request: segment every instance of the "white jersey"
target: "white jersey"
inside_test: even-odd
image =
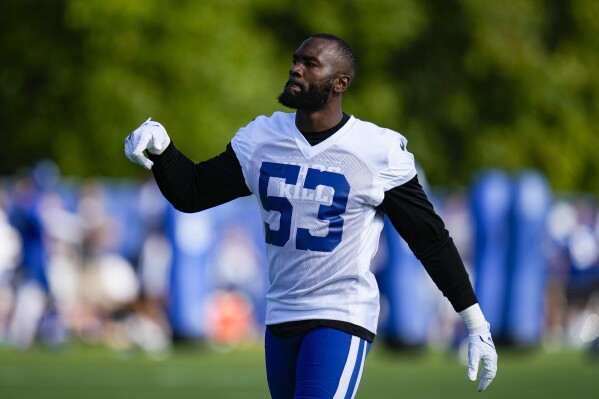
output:
[[[376,333],[379,311],[379,292],[374,275],[370,272],[370,264],[377,250],[380,234],[383,227],[383,214],[375,208],[383,201],[385,191],[409,181],[416,173],[413,155],[406,150],[407,140],[398,133],[351,117],[343,127],[329,138],[314,146],[310,145],[295,126],[295,113],[276,112],[270,117],[260,116],[237,132],[232,141],[232,146],[240,162],[247,186],[257,198],[261,207],[269,265],[270,286],[267,295],[266,324],[313,319],[325,319],[349,322]]]

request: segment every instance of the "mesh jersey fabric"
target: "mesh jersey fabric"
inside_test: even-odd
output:
[[[386,191],[412,179],[416,174],[413,155],[406,150],[407,140],[401,134],[352,117],[340,130],[319,144],[311,146],[295,126],[295,113],[276,112],[270,117],[260,116],[238,131],[231,143],[240,163],[247,186],[258,199],[264,224],[269,270],[270,286],[267,295],[266,324],[313,319],[339,320],[355,324],[375,333],[379,315],[379,296],[376,281],[370,270],[370,263],[377,250],[380,233],[383,227],[383,213],[376,208],[383,200]]]

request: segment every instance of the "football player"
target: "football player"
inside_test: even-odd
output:
[[[475,381],[481,359],[482,368],[478,391],[486,389],[496,375],[497,356],[486,319],[481,311],[461,258],[442,220],[436,213],[419,183],[413,155],[407,150],[407,140],[401,134],[342,112],[342,99],[356,73],[356,60],[352,48],[341,38],[328,34],[318,34],[307,38],[294,53],[288,80],[278,101],[296,112],[291,113],[276,112],[270,116],[259,116],[237,132],[222,154],[203,162],[195,163],[180,152],[160,123],[148,120],[126,138],[125,153],[130,160],[151,169],[164,196],[181,212],[197,212],[244,196],[255,195],[260,205],[269,265],[269,286],[267,297],[265,352],[268,385],[273,398],[353,398],[357,391],[365,359],[375,338],[379,311],[379,291],[369,265],[377,249],[385,213],[421,262],[432,279],[463,319],[469,332],[469,378]]]

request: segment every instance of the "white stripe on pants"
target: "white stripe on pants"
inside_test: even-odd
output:
[[[351,340],[350,348],[346,362],[340,379],[338,387],[333,399],[344,399],[351,388],[352,391],[351,399],[353,399],[357,391],[363,368],[366,351],[366,343],[364,343],[360,349],[361,339],[355,336],[353,336]],[[354,385],[350,387],[351,378],[356,367],[359,367],[359,372]]]

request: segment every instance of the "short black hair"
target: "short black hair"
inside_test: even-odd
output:
[[[347,72],[353,79],[357,70],[357,62],[355,54],[353,49],[346,41],[339,37],[333,34],[325,33],[319,33],[311,36],[308,38],[319,38],[333,41],[337,43],[339,51],[340,56],[343,62],[348,69]]]

